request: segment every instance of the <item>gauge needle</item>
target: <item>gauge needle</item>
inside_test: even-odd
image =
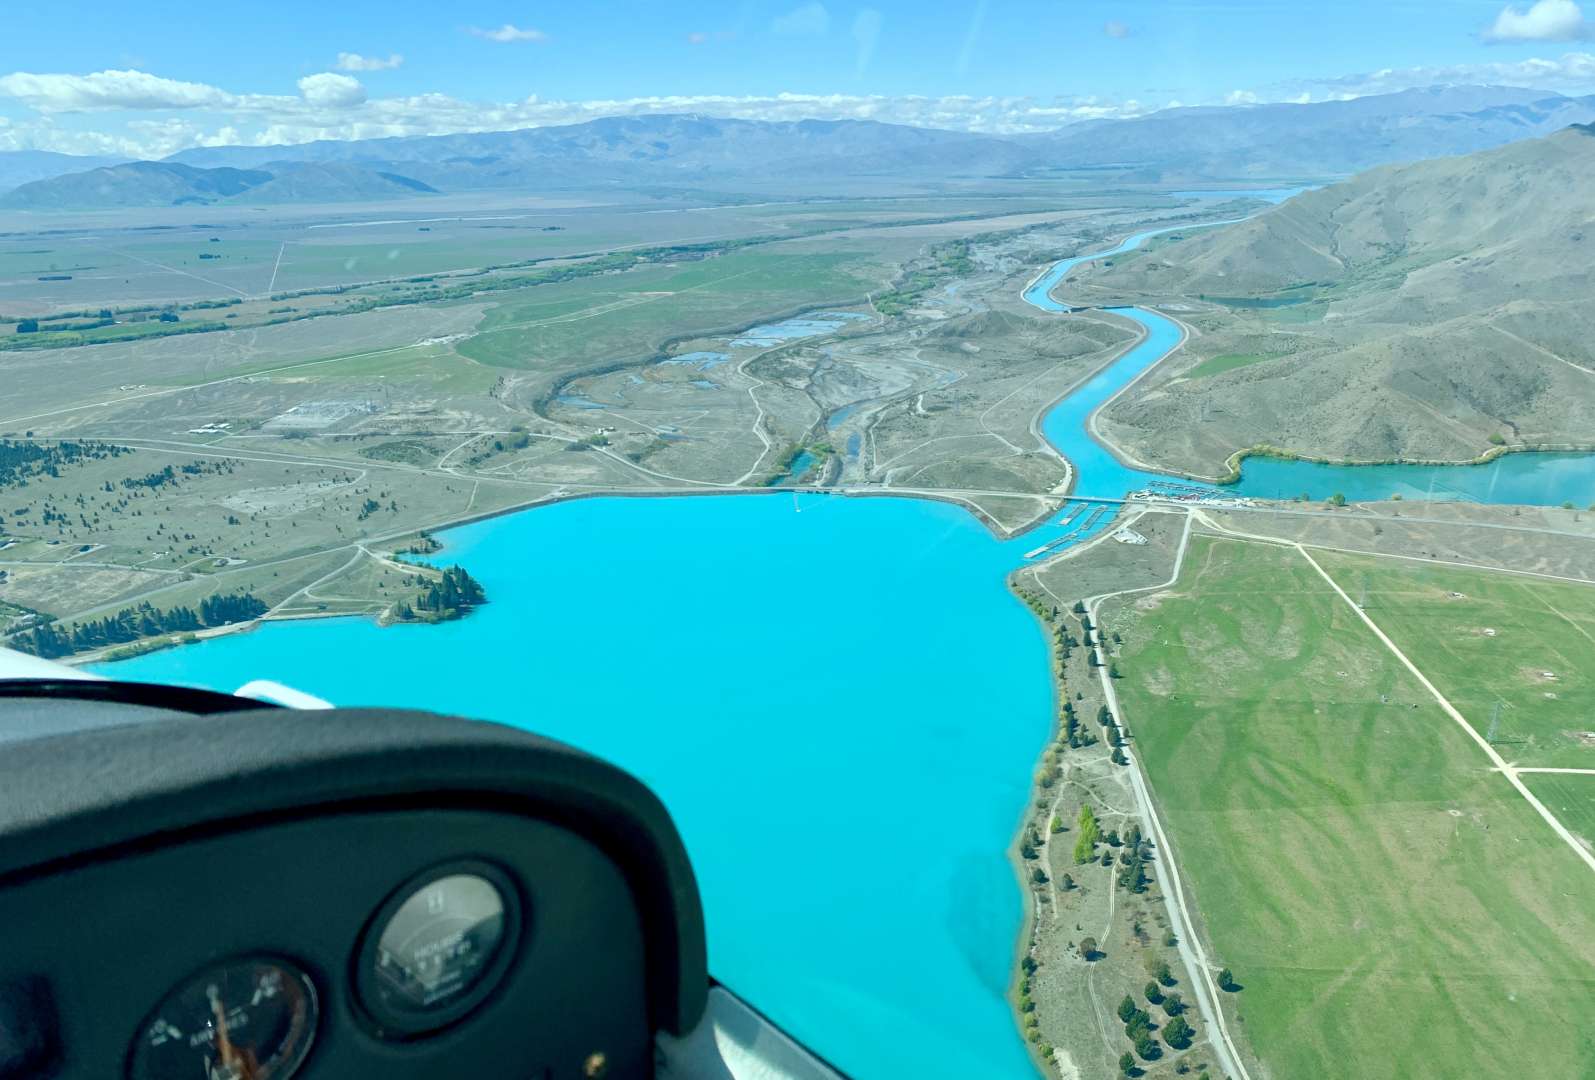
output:
[[[230,1068],[236,1067],[238,1055],[230,1040],[225,1008],[219,994],[211,994],[210,1001],[216,1026],[215,1044],[224,1065]]]

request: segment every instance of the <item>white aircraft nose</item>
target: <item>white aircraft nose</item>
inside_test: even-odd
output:
[[[335,707],[328,701],[271,680],[252,680],[234,691],[234,696],[256,699],[296,709],[330,709]]]

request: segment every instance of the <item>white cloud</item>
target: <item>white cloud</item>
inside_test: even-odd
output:
[[[1504,7],[1492,25],[1482,35],[1485,41],[1495,43],[1535,41],[1569,41],[1591,37],[1591,27],[1575,0],[1537,0],[1532,6],[1522,9],[1512,5]]]
[[[1125,23],[1115,20],[1111,20],[1106,23],[1103,28],[1105,34],[1110,37],[1118,39],[1122,39],[1128,37],[1130,33],[1130,29]]]
[[[136,109],[182,109],[208,107],[227,107],[234,99],[232,95],[208,85],[167,79],[134,70],[108,70],[85,75],[13,73],[0,78],[0,94],[14,98],[39,111],[50,113]]]
[[[179,117],[157,120],[137,120],[129,122],[128,127],[134,134],[133,145],[114,143],[102,146],[99,152],[145,157],[158,157],[196,146],[224,146],[237,144],[241,137],[238,129],[227,124],[213,130]]]
[[[1416,87],[1490,85],[1544,90],[1553,93],[1589,93],[1595,90],[1595,54],[1588,52],[1570,52],[1557,59],[1535,58],[1513,61],[1390,69],[1319,79],[1300,79],[1282,83],[1268,89],[1277,92],[1264,95],[1265,100],[1292,100],[1306,93],[1310,100],[1341,99],[1395,92]]]
[[[336,65],[340,70],[364,72],[396,69],[403,64],[403,56],[397,53],[391,54],[386,58],[365,56],[350,52],[339,52]]]
[[[521,28],[507,23],[497,29],[485,29],[477,27],[468,27],[468,32],[474,36],[499,43],[532,42],[545,42],[549,36],[542,31],[531,28]]]
[[[578,123],[606,116],[694,113],[759,120],[859,119],[996,134],[1047,131],[1076,121],[1140,116],[1161,106],[1135,99],[1083,96],[902,96],[841,94],[691,95],[568,101],[531,97],[503,102],[468,101],[439,93],[371,98],[356,79],[328,71],[301,78],[296,94],[245,93],[133,71],[104,71],[85,75],[14,72],[0,77],[0,96],[27,107],[0,118],[0,150],[37,149],[158,157],[193,146],[294,144],[321,139],[355,139],[503,130]],[[1190,99],[1189,104],[1340,100],[1425,86],[1495,84],[1559,92],[1595,92],[1595,53],[1571,52],[1558,59],[1535,58],[1499,63],[1393,69],[1235,90],[1222,99]],[[866,64],[870,24],[851,19],[853,40]],[[733,36],[710,32],[710,42]]]
[[[823,4],[817,2],[804,5],[774,19],[771,29],[777,34],[790,36],[821,35],[828,31],[830,23],[830,15]]]
[[[859,10],[853,21],[851,33],[857,47],[856,62],[856,70],[861,76],[868,67],[876,47],[884,20],[882,14],[878,10],[868,7]]]
[[[361,104],[366,101],[366,90],[359,81],[350,76],[328,72],[302,77],[297,84],[306,102],[314,106],[337,108],[347,108]]]
[[[288,145],[323,139],[340,140],[504,130],[578,123],[609,116],[691,113],[760,120],[857,119],[1000,134],[1045,131],[1078,120],[1140,115],[1148,110],[1138,102],[1076,97],[1053,98],[948,96],[944,97],[785,93],[759,96],[691,95],[572,101],[529,98],[501,103],[467,101],[441,94],[354,100],[365,92],[325,81],[347,77],[323,73],[306,77],[302,95],[241,95],[205,87],[222,101],[215,109],[188,109],[178,118],[134,110],[126,120],[107,118],[92,130],[58,124],[50,112],[20,120],[10,128],[0,127],[0,149],[40,149],[156,158],[190,147],[208,145]]]

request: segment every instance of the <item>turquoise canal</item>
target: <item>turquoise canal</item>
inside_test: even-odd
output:
[[[1121,499],[1129,491],[1150,490],[1167,494],[1197,490],[1260,499],[1327,499],[1337,493],[1352,501],[1377,501],[1393,497],[1533,505],[1560,505],[1569,500],[1582,507],[1595,500],[1595,453],[1511,453],[1477,465],[1368,464],[1349,465],[1260,457],[1246,459],[1239,482],[1221,487],[1128,467],[1089,434],[1088,419],[1099,407],[1170,353],[1182,340],[1182,329],[1173,320],[1145,308],[1108,309],[1141,325],[1146,337],[1119,359],[1072,392],[1042,419],[1043,434],[1076,468],[1075,495]],[[1059,261],[1032,282],[1022,293],[1023,300],[1046,312],[1069,311],[1050,294],[1076,266],[1135,250],[1152,237],[1229,223],[1154,229],[1133,235],[1111,250]]]
[[[232,689],[253,678],[271,678],[341,703],[410,705],[499,720],[563,739],[624,765],[659,791],[685,836],[705,897],[713,974],[857,1078],[1020,1078],[1034,1075],[1006,1000],[1023,900],[1005,851],[1026,807],[1030,769],[1049,733],[1054,707],[1045,643],[1031,616],[1004,588],[1004,578],[1038,545],[1100,533],[1112,517],[1085,512],[1002,543],[962,509],[930,501],[774,495],[574,500],[447,531],[439,561],[464,563],[484,584],[493,602],[460,623],[380,629],[363,618],[283,623],[102,667],[118,677]],[[1231,494],[1371,498],[1394,493],[1544,503],[1592,497],[1595,457],[1519,454],[1480,467],[1332,466],[1252,459]],[[1048,412],[1043,433],[1074,463],[1078,494],[1114,498],[1158,484],[1195,486],[1125,466],[1086,433],[1089,414],[1179,344],[1179,325],[1149,310],[1123,309],[1147,337]],[[1058,263],[1024,292],[1042,310],[1064,310],[1048,294],[1082,258]],[[1155,233],[1140,233],[1113,250],[1129,251]]]

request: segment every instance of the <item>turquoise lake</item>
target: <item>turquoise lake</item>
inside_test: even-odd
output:
[[[1064,532],[1053,523],[1000,543],[962,509],[930,501],[783,494],[683,498],[606,498],[568,502],[447,531],[439,561],[466,564],[493,602],[459,623],[380,629],[363,618],[284,623],[99,668],[122,678],[232,689],[253,678],[271,678],[340,703],[411,705],[500,720],[566,740],[624,765],[659,791],[681,828],[703,889],[714,974],[847,1072],[862,1079],[1034,1076],[1005,997],[1020,926],[1022,894],[1004,854],[1025,809],[1030,771],[1048,734],[1054,708],[1044,639],[1034,621],[1003,585],[1026,551]],[[1228,494],[1435,498],[1554,504],[1595,499],[1595,455],[1514,454],[1484,466],[1339,466],[1252,459]],[[1146,339],[1073,392],[1043,419],[1043,432],[1075,465],[1078,494],[1115,498],[1172,478],[1126,467],[1085,433],[1088,415],[1179,343],[1179,325],[1147,309],[1119,309],[1146,329]],[[1023,292],[1041,310],[1066,311],[1048,294],[1076,264],[1138,247],[1154,230],[1101,254],[1059,262]],[[1080,536],[1110,527],[1106,516]]]
[[[380,628],[364,618],[277,624],[100,668],[122,679],[174,682],[231,690],[253,677],[274,679],[337,702],[406,705],[504,721],[568,741],[623,765],[659,791],[683,834],[704,893],[713,974],[856,1077],[1029,1077],[1032,1071],[1004,996],[1020,928],[1021,895],[1004,853],[1026,803],[1030,769],[1047,737],[1053,708],[1045,640],[1031,615],[1003,586],[1019,556],[958,507],[921,501],[779,494],[761,496],[579,500],[449,531],[441,561],[459,561],[482,581],[492,601],[467,619],[442,625]]]

